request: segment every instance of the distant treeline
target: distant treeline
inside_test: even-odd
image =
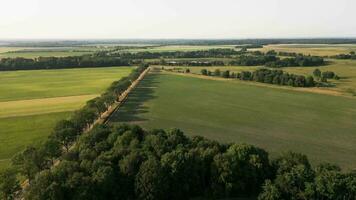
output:
[[[252,44],[250,45],[239,45],[235,46],[235,48],[239,48],[243,50],[252,49],[259,48],[263,48],[263,45],[256,44]]]
[[[273,55],[266,53],[268,54],[254,55],[242,55],[238,57],[233,61],[229,62],[229,65],[251,66],[259,66],[263,65],[269,67],[288,67],[309,66],[318,66],[325,65],[325,63],[324,59],[320,57],[312,56],[297,55],[296,57],[284,58],[280,58],[275,55]]]
[[[258,69],[252,72],[248,71],[243,71],[238,73],[230,72],[229,70],[225,71],[221,71],[217,69],[213,72],[206,69],[202,69],[201,72],[202,75],[213,76],[219,76],[225,78],[233,78],[242,80],[247,81],[252,81],[271,84],[282,85],[286,85],[296,87],[313,87],[317,84],[312,76],[306,77],[302,75],[298,75],[287,73],[282,70],[273,70],[262,68],[263,69]]]
[[[126,66],[130,65],[129,61],[125,59],[118,58],[112,57],[103,57],[87,55],[85,56],[81,56],[59,57],[41,57],[32,59],[28,58],[4,58],[0,59],[0,71],[19,70],[24,70],[45,69],[63,69],[67,68],[96,67],[121,66]]]
[[[120,57],[118,58],[131,59],[149,59],[170,58],[198,58],[219,57],[231,57],[232,55],[236,55],[240,53],[239,51],[236,51],[232,49],[208,49],[210,50],[192,51],[177,51],[169,52],[171,51],[159,52],[151,52],[147,51],[134,53],[123,52],[111,53],[107,56]],[[104,52],[98,52],[102,54]]]
[[[137,126],[122,125],[113,127],[102,125],[94,127],[90,132],[79,137],[76,147],[62,156],[62,160],[56,167],[50,168],[46,165],[51,159],[41,154],[39,149],[26,149],[23,154],[27,167],[41,166],[34,173],[29,186],[24,194],[25,199],[52,200],[65,199],[69,200],[92,199],[98,200],[115,199],[146,199],[151,200],[170,199],[174,200],[187,199],[213,199],[248,198],[263,200],[292,200],[296,199],[351,200],[356,199],[356,172],[343,173],[337,165],[323,164],[313,167],[306,156],[298,153],[286,152],[271,160],[268,153],[263,149],[248,144],[223,144],[197,136],[190,138],[184,135],[182,131],[175,129],[169,131],[157,130],[146,131]],[[11,172],[7,171],[7,180],[17,179]],[[12,181],[12,186],[16,185],[16,181]],[[4,195],[11,196],[12,192]]]
[[[270,39],[266,38],[266,39],[203,39],[133,39],[93,40],[35,40],[19,41],[11,40],[13,41],[0,40],[0,44],[3,44],[7,46],[24,47],[61,47],[91,45],[115,44],[118,45],[148,45],[146,44],[153,45],[231,45],[254,44],[262,45],[273,44],[356,44],[356,38],[322,38],[288,39]]]

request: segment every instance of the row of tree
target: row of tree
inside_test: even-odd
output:
[[[275,55],[267,54],[263,54],[257,55],[259,54],[254,53],[254,55],[242,55],[238,57],[234,60],[229,63],[230,65],[247,66],[258,66],[263,65],[269,67],[279,68],[282,67],[288,67],[309,66],[318,66],[325,65],[325,62],[323,58],[314,56],[306,56],[298,55],[295,57],[286,58],[282,58],[282,59]]]
[[[231,57],[231,56],[239,54],[240,52],[232,49],[226,48],[220,48],[218,49],[201,50],[197,51],[172,51],[152,52],[146,51],[133,53],[125,52],[112,52],[108,54],[109,56],[118,57],[124,59],[150,59],[171,58],[199,58],[220,57]]]
[[[75,199],[95,200],[108,199],[146,199],[150,200],[171,199],[202,199],[249,198],[263,200],[296,200],[300,199],[341,200],[354,200],[356,196],[356,173],[342,173],[339,167],[328,164],[323,164],[313,168],[305,155],[289,152],[271,160],[268,153],[262,149],[251,145],[241,144],[223,144],[197,136],[191,138],[187,137],[180,130],[174,129],[169,131],[159,130],[146,131],[137,126],[122,125],[113,127],[102,125],[98,125],[87,134],[83,134],[79,139],[75,148],[64,155],[61,162],[55,167],[51,169],[45,169],[36,174],[24,195],[26,199],[46,200]],[[36,158],[32,158],[31,162],[37,162]]]
[[[252,72],[248,71],[243,71],[238,73],[230,72],[229,70],[221,72],[218,68],[213,72],[206,69],[202,69],[201,72],[202,75],[213,76],[220,76],[224,78],[235,78],[246,81],[253,81],[271,84],[282,85],[286,85],[296,87],[313,87],[317,85],[312,76],[304,77],[306,76],[291,74],[287,73],[282,70],[273,70],[262,68],[263,69],[258,69]]]
[[[56,160],[64,154],[69,153],[70,148],[80,135],[92,125],[96,119],[99,119],[104,112],[117,100],[118,96],[128,89],[133,81],[137,79],[144,70],[147,69],[148,65],[142,65],[134,70],[130,75],[115,82],[107,89],[107,91],[100,96],[87,102],[84,107],[74,113],[70,119],[59,121],[55,126],[54,130],[44,142],[37,147],[29,146],[23,151],[15,155],[12,160],[13,169],[9,170],[4,175],[16,172],[18,172],[28,180],[31,185],[35,179],[36,175],[40,172],[51,168]],[[1,191],[7,200],[12,195],[5,191]],[[13,187],[14,190],[17,187]]]
[[[112,57],[102,57],[90,55],[85,55],[83,56],[57,57],[41,57],[32,59],[28,58],[4,58],[0,59],[0,71],[19,70],[25,70],[48,69],[60,69],[71,68],[98,67],[121,66],[129,66],[130,64],[129,60],[125,59],[118,58]]]
[[[356,55],[354,51],[352,51],[348,54],[341,54],[333,56],[329,56],[332,58],[337,59],[356,59]]]

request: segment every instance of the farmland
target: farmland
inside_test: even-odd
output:
[[[226,81],[210,80],[193,77],[181,76],[163,73],[153,73],[145,79],[137,89],[132,93],[124,106],[116,113],[112,123],[129,122],[139,124],[146,128],[171,128],[178,127],[190,135],[200,135],[223,142],[249,143],[265,148],[274,156],[286,151],[291,150],[307,154],[314,163],[326,162],[337,163],[345,169],[352,169],[356,168],[354,155],[356,151],[355,145],[356,141],[355,133],[356,105],[355,99],[346,97],[327,95],[266,87],[258,85],[245,84],[240,81]]]
[[[280,44],[278,45],[266,45],[261,49],[253,49],[255,50],[259,50],[265,52],[272,50],[286,52],[291,52],[300,53],[308,55],[321,56],[330,56],[338,54],[345,54],[356,50],[356,45],[354,44]]]
[[[10,159],[14,154],[28,145],[37,143],[47,136],[57,121],[69,117],[73,111],[83,106],[86,101],[99,95],[114,81],[131,73],[132,67],[110,67],[106,68],[90,68],[76,69],[54,70],[42,70],[26,71],[4,72],[0,72],[0,91],[1,95],[0,100],[0,142],[0,169],[8,164]]]
[[[101,49],[102,48],[96,47],[88,47],[82,46],[84,47],[55,47],[51,48],[35,47],[0,47],[0,58],[11,58],[20,57],[27,58],[48,57],[56,57],[75,56],[79,56],[87,54],[91,54]]]

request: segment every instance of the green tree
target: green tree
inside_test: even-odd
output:
[[[259,195],[258,199],[261,200],[278,200],[282,199],[281,196],[279,189],[269,180],[267,180],[263,186],[262,190],[264,191]]]
[[[139,199],[150,200],[154,200],[167,199],[168,194],[167,181],[167,175],[161,165],[160,162],[153,158],[150,158],[142,164],[136,177],[136,186],[135,190],[137,195]]]
[[[20,190],[20,186],[16,176],[17,175],[15,171],[11,169],[5,169],[4,171],[0,172],[0,195],[1,199],[8,200],[14,199],[16,190],[17,191]]]
[[[42,151],[40,151],[33,147],[29,146],[24,151],[17,154],[12,158],[12,164],[19,169],[20,173],[26,177],[29,181],[31,183],[37,173],[49,167],[49,161],[45,159],[45,156]]]
[[[78,133],[77,129],[75,125],[72,121],[68,120],[63,120],[59,122],[58,122],[55,127],[53,132],[53,136],[56,140],[60,142],[60,143],[65,149],[68,152],[71,145],[77,137]]]
[[[226,72],[225,70],[222,74],[222,77],[225,78],[230,78],[230,72],[228,69]]]
[[[241,195],[253,195],[259,192],[260,188],[267,177],[269,177],[270,172],[269,168],[270,168],[268,156],[267,152],[263,150],[250,145],[241,145],[233,144],[224,154],[218,155],[214,158],[213,169],[214,174],[213,177],[213,187],[215,190],[215,194],[219,194],[220,197],[222,193],[226,197],[235,197]]]
[[[219,69],[215,69],[214,74],[214,76],[221,76],[221,71]]]
[[[308,76],[306,79],[305,86],[310,87],[314,87],[315,86],[315,82],[313,77],[312,76]]]
[[[322,73],[321,72],[319,69],[315,69],[313,72],[313,75],[318,78],[320,78]]]

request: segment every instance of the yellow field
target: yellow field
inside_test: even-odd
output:
[[[265,46],[261,49],[254,49],[250,51],[252,51],[259,50],[265,52],[272,50],[285,52],[297,53],[301,53],[306,55],[325,56],[329,56],[348,53],[352,51],[356,51],[356,45],[354,44],[337,44],[333,45],[325,44],[280,44],[276,45],[267,45]]]
[[[100,94],[86,95],[74,96],[62,97],[48,98],[38,99],[24,100],[12,101],[0,102],[0,108],[1,106],[0,114],[0,118],[6,118],[10,117],[23,116],[43,114],[49,113],[60,112],[72,111],[84,105],[86,101],[94,98]]]

